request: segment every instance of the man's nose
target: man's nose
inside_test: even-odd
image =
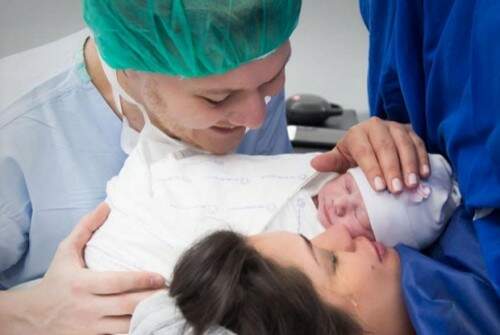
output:
[[[229,122],[233,125],[242,126],[253,129],[259,128],[263,123],[265,119],[266,115],[266,105],[265,98],[258,91],[246,93],[245,95],[239,103],[234,105],[229,113],[227,117]]]

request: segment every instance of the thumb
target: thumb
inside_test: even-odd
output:
[[[335,172],[342,173],[346,172],[349,168],[353,166],[349,160],[335,147],[335,148],[328,152],[319,155],[312,159],[311,166],[315,169],[320,172]]]
[[[66,239],[66,242],[72,251],[77,253],[78,255],[82,255],[82,251],[86,244],[90,239],[93,234],[106,220],[108,216],[110,211],[109,206],[105,203],[101,203],[94,211],[88,214],[84,217],[81,220]]]

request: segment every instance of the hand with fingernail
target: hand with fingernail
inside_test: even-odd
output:
[[[451,167],[443,156],[432,153],[429,157],[429,163],[432,168],[433,174],[424,181],[420,181],[417,186],[411,189],[406,188],[400,193],[395,194],[387,191],[376,192],[360,167],[351,168],[345,173],[326,183],[319,191],[315,201],[318,211],[318,219],[326,230],[334,225],[343,225],[349,232],[352,237],[364,236],[369,239],[378,241],[387,246],[394,246],[398,243],[402,243],[417,249],[421,249],[433,242],[445,226],[450,216],[459,205],[461,200],[459,191],[454,180]]]
[[[355,166],[359,166],[367,176],[373,189],[377,191],[388,190],[392,193],[401,193],[405,188],[410,189],[417,187],[421,179],[429,178],[430,171],[428,154],[424,143],[412,129],[410,125],[380,119],[375,116],[351,128],[337,144],[335,148],[328,152],[316,157],[311,163],[316,170],[324,172],[331,171],[342,173]]]

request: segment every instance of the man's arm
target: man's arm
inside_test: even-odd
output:
[[[28,240],[32,210],[30,198],[23,173],[15,160],[4,156],[2,137],[0,135],[0,237],[0,274],[9,269],[21,260],[28,247]],[[7,283],[0,281],[0,290]]]
[[[128,332],[131,316],[138,303],[165,285],[163,277],[157,274],[138,272],[95,272],[85,268],[83,257],[83,249],[95,230],[104,224],[110,209],[104,204],[82,219],[69,236],[60,244],[50,267],[40,283],[30,288],[0,292],[0,321],[2,335],[19,334],[81,334],[111,334]]]

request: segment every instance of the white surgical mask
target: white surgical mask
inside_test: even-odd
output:
[[[99,57],[103,71],[111,87],[114,103],[118,112],[122,119],[121,146],[122,150],[129,155],[133,148],[137,145],[139,137],[139,132],[131,127],[127,118],[123,112],[121,101],[122,98],[129,103],[136,105],[141,111],[143,117],[146,115],[144,107],[138,103],[123,89],[119,83],[116,70],[112,69],[102,58],[98,51]]]
[[[137,145],[139,137],[139,132],[132,128],[129,123],[127,118],[123,115],[122,116],[122,128],[120,142],[122,150],[123,150],[128,156],[136,145]]]
[[[170,137],[152,124],[149,118],[145,107],[129,95],[118,82],[117,71],[108,66],[99,54],[102,67],[106,77],[111,87],[114,102],[118,111],[122,118],[121,146],[125,153],[130,154],[135,147],[142,152],[138,155],[143,158],[145,164],[150,167],[156,162],[171,155],[176,159],[180,159],[203,151]],[[140,133],[134,129],[130,127],[128,120],[124,114],[121,104],[121,98],[131,104],[135,105],[141,112],[144,119],[144,126]],[[152,185],[150,185],[150,192],[152,192]],[[148,180],[152,180],[150,175]]]

